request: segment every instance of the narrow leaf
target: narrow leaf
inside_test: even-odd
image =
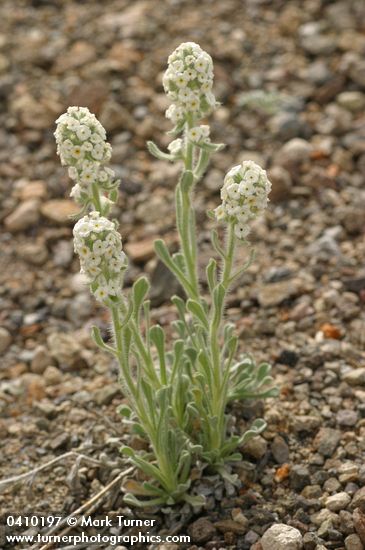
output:
[[[186,306],[189,312],[193,314],[202,324],[204,328],[208,331],[209,331],[209,324],[205,312],[203,308],[197,301],[190,299],[187,302]]]
[[[147,147],[150,153],[155,157],[160,160],[172,161],[174,160],[174,156],[170,154],[164,152],[160,150],[158,146],[153,142],[152,141],[148,141],[147,143]]]

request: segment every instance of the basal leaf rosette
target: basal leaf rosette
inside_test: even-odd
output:
[[[250,231],[249,222],[262,214],[267,206],[269,200],[268,195],[271,189],[271,184],[265,171],[253,161],[244,161],[239,165],[235,166],[229,170],[225,177],[221,193],[222,204],[215,209],[215,216],[218,221],[225,221],[234,224],[234,231],[237,238],[244,241]]]
[[[127,265],[127,260],[122,248],[122,240],[115,223],[102,216],[96,211],[92,211],[91,213],[83,217],[75,224],[73,232],[75,252],[79,255],[81,267],[81,272],[86,275],[90,284],[91,290],[97,300],[105,304],[111,301],[115,302],[122,298],[123,275]]]
[[[92,185],[96,184],[104,193],[108,194],[108,198],[114,201],[115,197],[109,195],[118,185],[114,171],[108,167],[104,166],[111,159],[111,146],[106,141],[106,131],[94,115],[86,107],[70,107],[56,120],[57,128],[54,134],[56,139],[58,153],[62,164],[69,167],[68,172],[70,177],[74,182],[74,186],[70,194],[78,204],[84,205],[92,194]]]
[[[168,58],[168,67],[163,78],[163,85],[166,93],[172,103],[166,112],[166,117],[170,119],[174,124],[182,126],[190,114],[196,119],[200,119],[205,116],[215,107],[216,103],[215,97],[212,91],[213,83],[213,62],[211,56],[202,49],[198,44],[192,42],[188,42],[180,45]]]

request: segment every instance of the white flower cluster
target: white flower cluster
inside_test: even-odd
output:
[[[76,222],[73,230],[75,251],[80,256],[81,272],[88,277],[92,292],[97,299],[102,302],[109,298],[113,297],[120,298],[122,290],[122,275],[127,266],[127,260],[122,248],[122,243],[120,234],[116,229],[115,223],[102,216],[97,211],[93,211]]]
[[[171,100],[173,104],[166,110],[166,117],[170,119],[174,124],[185,121],[188,114],[191,113],[197,118],[201,118],[214,108],[216,104],[215,96],[212,92],[213,80],[213,65],[212,58],[197,44],[192,42],[188,42],[180,45],[168,58],[168,67],[163,78],[163,83],[164,89],[167,95]]]
[[[103,165],[111,159],[111,146],[106,141],[106,131],[94,115],[86,107],[69,107],[66,112],[57,119],[57,128],[54,134],[56,139],[57,151],[63,165],[69,166],[69,176],[75,183],[71,195],[78,204],[85,204],[91,195],[91,186],[94,182],[107,193],[116,188],[117,184],[114,171]]]
[[[247,223],[262,213],[266,207],[268,202],[268,195],[271,189],[271,184],[265,171],[253,161],[244,161],[242,164],[235,166],[229,170],[225,177],[221,193],[222,204],[215,209],[215,213],[217,220],[223,220],[235,223],[234,228],[236,236],[240,239],[244,239],[248,234],[250,229]]]

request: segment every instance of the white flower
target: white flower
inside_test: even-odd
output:
[[[268,193],[270,192],[271,186],[265,171],[252,161],[244,161],[239,165],[232,167],[226,174],[221,192],[222,203],[215,211],[216,219],[223,220],[233,223],[235,233],[238,238],[243,239],[247,236],[249,231],[248,222],[262,213],[266,207],[268,202]]]
[[[85,184],[90,184],[94,182],[95,180],[95,173],[94,171],[90,169],[85,169],[87,170],[83,170],[80,175],[80,183]]]
[[[188,133],[188,139],[194,143],[199,142],[202,136],[202,132],[200,127],[198,126],[199,127],[194,127],[189,130]]]
[[[109,288],[100,286],[95,290],[94,295],[96,299],[102,302],[106,299],[108,298],[108,289]]]
[[[87,216],[85,216],[85,217],[79,220],[74,227],[73,233],[79,237],[83,238],[89,236],[91,230],[91,226],[88,219],[87,220]]]
[[[83,190],[79,184],[75,184],[72,188],[70,193],[70,197],[72,197],[77,204],[81,204],[83,199],[83,198],[82,194]]]
[[[204,54],[201,54],[195,61],[194,66],[195,70],[199,72],[199,73],[206,72],[207,68],[208,70],[209,61]]]
[[[186,106],[190,111],[195,112],[199,110],[200,104],[200,103],[198,99],[199,98],[193,97],[186,102]]]
[[[106,243],[100,240],[98,240],[93,243],[93,253],[97,255],[100,255],[104,253],[107,246]]]
[[[197,74],[195,70],[193,69],[188,69],[184,71],[183,75],[184,77],[187,81],[192,80],[197,77]]]
[[[96,143],[93,148],[91,152],[93,158],[97,160],[102,160],[104,155],[105,149],[104,144],[102,143]]]
[[[240,197],[240,192],[239,190],[240,186],[236,183],[232,183],[227,187],[227,191],[228,195],[231,199],[238,200]]]
[[[200,130],[201,128],[202,135],[204,138],[208,138],[210,134],[210,129],[209,125],[200,125]]]
[[[74,167],[69,167],[68,170],[68,174],[70,178],[70,179],[75,180],[78,178],[78,170]]]
[[[172,155],[177,155],[181,153],[183,145],[183,143],[182,139],[178,138],[178,139],[173,140],[168,146],[167,148]]]
[[[89,127],[84,124],[80,124],[76,129],[76,134],[79,140],[84,141],[88,139],[91,135],[91,131]]]
[[[110,280],[108,284],[108,292],[109,294],[114,296],[118,294],[120,287],[119,282],[116,280]]]
[[[187,86],[188,80],[182,73],[180,74],[178,74],[174,79],[175,84],[180,88],[184,88]]]
[[[76,145],[71,150],[71,154],[75,159],[79,159],[82,158],[82,149],[80,146]]]
[[[224,219],[226,214],[224,209],[223,206],[224,205],[220,205],[214,210],[215,214],[217,220],[220,221]]]
[[[234,230],[236,237],[242,240],[250,233],[250,228],[248,225],[244,225],[244,224],[239,223],[234,226]]]

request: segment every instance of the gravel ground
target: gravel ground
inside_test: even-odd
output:
[[[222,105],[212,117],[212,140],[227,143],[226,150],[216,155],[196,197],[202,265],[209,254],[209,223],[204,210],[218,205],[223,173],[234,163],[251,158],[267,168],[274,187],[267,215],[255,223],[252,238],[258,255],[230,298],[227,314],[237,322],[242,348],[270,362],[282,395],[262,403],[237,404],[234,409],[238,426],[262,412],[269,424],[265,433],[242,448],[244,460],[236,469],[243,486],[238,492],[211,475],[196,480],[196,487],[207,496],[207,507],[194,516],[188,508],[142,512],[124,508],[119,481],[98,504],[96,512],[158,518],[158,531],[191,534],[192,549],[313,550],[362,550],[365,545],[365,216],[365,125],[365,16],[362,1],[291,0],[200,0],[112,0],[80,2],[73,0],[3,0],[0,7],[0,218],[1,228],[0,317],[0,465],[2,478],[19,475],[71,451],[95,459],[79,461],[72,452],[25,483],[10,484],[0,495],[0,510],[67,514],[86,502],[126,468],[117,450],[128,437],[115,410],[123,399],[116,383],[117,365],[95,348],[88,334],[94,323],[107,335],[108,315],[90,298],[78,273],[78,261],[73,256],[69,218],[75,207],[68,198],[69,182],[55,155],[54,119],[70,105],[87,105],[106,127],[113,149],[113,166],[122,180],[120,200],[116,212],[131,263],[127,284],[143,271],[152,277],[153,318],[168,327],[175,314],[168,299],[176,290],[168,274],[154,259],[152,239],[162,235],[173,244],[176,239],[172,202],[176,168],[150,158],[144,144],[148,138],[166,146],[169,124],[164,117],[166,102],[160,82],[168,54],[182,41],[196,41],[213,56],[215,65],[215,93]],[[176,550],[178,546],[161,545],[160,550]],[[134,437],[135,448],[144,443]]]

